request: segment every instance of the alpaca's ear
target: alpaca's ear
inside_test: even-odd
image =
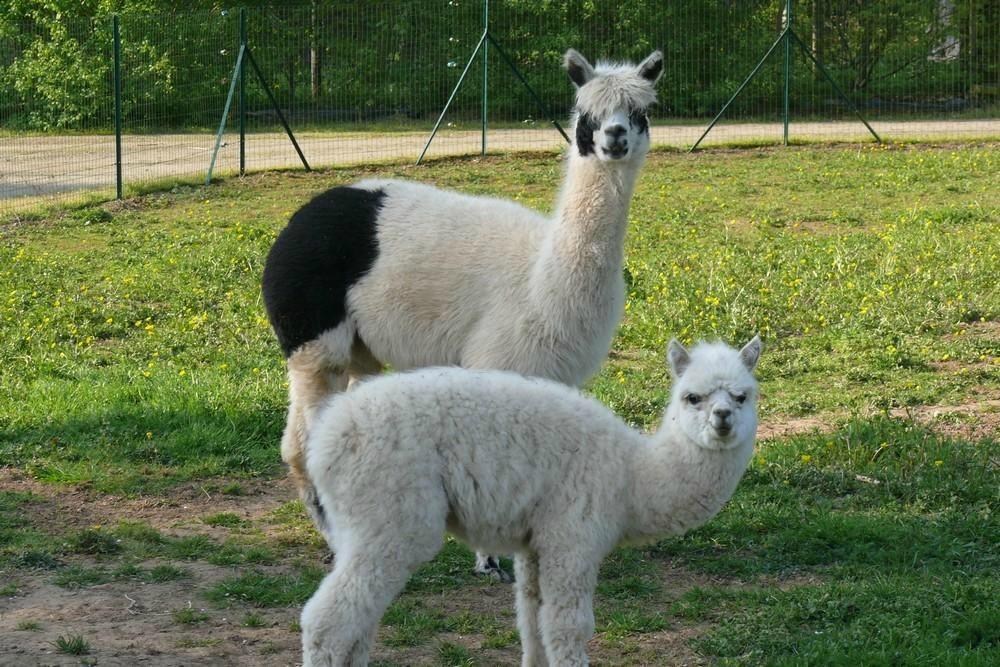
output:
[[[671,370],[675,378],[679,378],[683,374],[690,364],[690,357],[688,352],[676,338],[671,340],[668,346],[668,359]]]
[[[762,345],[759,335],[756,335],[750,342],[746,344],[740,352],[740,358],[748,370],[752,372],[755,368],[758,362],[761,351]]]
[[[570,78],[577,87],[581,87],[591,80],[595,75],[594,69],[586,59],[578,52],[574,49],[568,49],[564,56],[564,66],[567,71]]]
[[[638,69],[640,75],[655,85],[662,74],[663,70],[663,55],[660,50],[655,51],[639,64]]]

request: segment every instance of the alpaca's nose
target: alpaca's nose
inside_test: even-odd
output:
[[[624,136],[627,130],[624,126],[619,124],[615,124],[606,128],[605,133],[613,140],[617,142]]]
[[[714,416],[715,416],[722,421],[726,421],[730,417],[732,413],[732,409],[722,408],[718,408],[713,411]]]

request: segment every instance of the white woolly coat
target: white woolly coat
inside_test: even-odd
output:
[[[570,548],[597,560],[621,541],[651,536],[688,531],[714,515],[732,492],[752,452],[752,440],[739,453],[706,450],[691,443],[673,442],[666,435],[647,437],[633,430],[597,401],[556,383],[502,372],[480,372],[451,368],[435,368],[379,378],[333,398],[321,415],[306,448],[306,466],[332,524],[331,545],[338,554],[349,553],[355,541],[382,543],[391,525],[390,545],[422,545],[436,552],[445,529],[484,552],[514,553],[545,546],[553,549]],[[697,475],[701,459],[708,479]]]

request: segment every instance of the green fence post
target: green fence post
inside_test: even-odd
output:
[[[783,40],[787,38],[787,34],[783,31],[760,60],[754,68],[733,94],[714,118],[704,132],[689,150],[688,152],[692,152],[697,149],[700,144],[707,135],[723,116],[729,107],[737,98],[743,90],[755,77],[767,60]]]
[[[205,182],[206,185],[210,185],[214,168],[218,153],[221,144],[232,102],[239,73],[242,69],[244,57],[247,53],[245,48],[241,45],[237,58],[229,88],[220,123],[216,136],[215,142]]]
[[[786,35],[784,46],[784,69],[783,74],[784,78],[783,99],[783,143],[786,147],[789,142],[789,121],[790,89],[791,57],[791,43],[787,36],[792,30],[792,0],[786,0],[785,7],[785,17],[783,34]]]
[[[123,199],[122,149],[122,106],[121,83],[121,50],[120,27],[120,18],[116,13],[112,18],[113,40],[113,59],[114,115],[116,182],[116,199]]]
[[[489,33],[484,32],[476,46],[466,66],[435,124],[429,137],[421,153],[416,162],[417,166],[421,163],[431,143],[439,130],[441,123],[459,90],[475,59],[487,38]]]
[[[792,32],[792,36],[806,55],[831,85],[835,91],[861,121],[872,135],[878,143],[882,143],[881,138],[871,126],[853,101],[844,92],[830,74],[825,67],[814,55],[811,51],[796,33]]]
[[[246,47],[245,54],[271,104],[288,136],[306,171],[311,171],[311,168],[304,155],[293,133],[287,120],[282,112],[278,103],[261,69],[253,56],[249,47]]]
[[[524,86],[537,105],[541,115],[549,119],[549,121],[562,136],[567,143],[572,143],[570,139],[559,123],[537,93],[530,85],[518,68],[513,60],[500,45],[498,41],[491,35],[487,35],[487,39],[494,47],[515,75]]]
[[[481,152],[485,157],[487,150],[488,105],[488,57],[489,39],[483,43],[483,84],[482,97],[482,145]],[[489,0],[483,0],[483,16],[484,34],[489,35]]]
[[[239,127],[240,141],[239,145],[240,163],[240,176],[245,175],[246,165],[245,147],[246,141],[245,133],[246,127],[246,106],[245,83],[245,60],[240,61],[239,75]],[[246,9],[241,6],[239,16],[240,50],[246,53],[247,45]]]

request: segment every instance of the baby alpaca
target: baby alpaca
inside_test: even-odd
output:
[[[688,351],[673,340],[668,354],[675,385],[659,431],[651,437],[632,430],[600,403],[560,384],[505,372],[439,368],[387,376],[362,383],[356,390],[335,396],[317,418],[316,427],[306,443],[306,468],[328,520],[325,535],[337,555],[336,564],[301,613],[305,666],[365,665],[380,617],[417,567],[438,553],[446,530],[481,551],[515,554],[517,610],[524,665],[587,665],[586,644],[594,629],[592,602],[600,562],[617,544],[685,533],[711,519],[731,496],[752,455],[756,431],[757,384],[752,374],[762,347],[757,336],[739,352],[721,343],[701,344]]]

